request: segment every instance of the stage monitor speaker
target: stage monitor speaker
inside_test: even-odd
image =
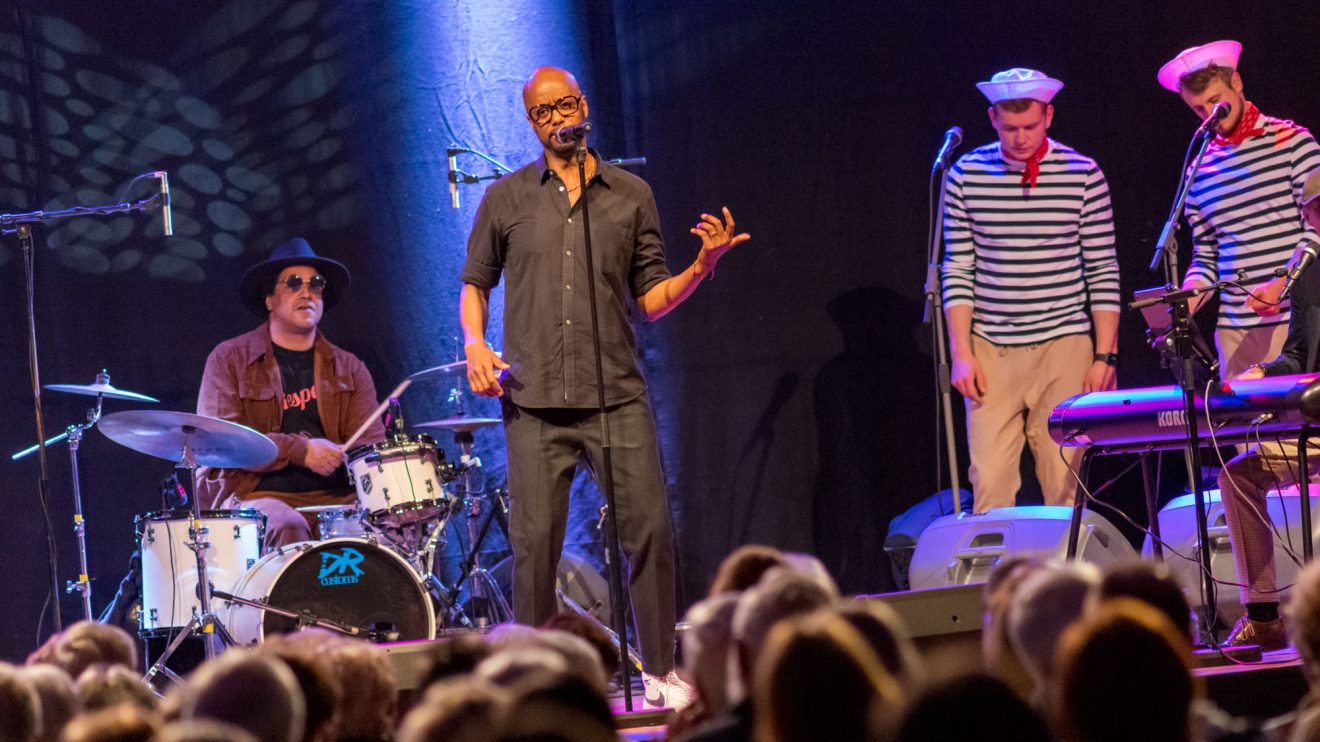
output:
[[[1164,560],[1171,574],[1182,584],[1192,608],[1201,614],[1206,603],[1202,596],[1202,583],[1196,561],[1199,545],[1196,530],[1194,496],[1188,493],[1171,500],[1159,513],[1160,532],[1165,545]],[[1240,601],[1240,590],[1234,583],[1240,582],[1233,557],[1220,491],[1216,489],[1207,491],[1207,516],[1211,573],[1217,581],[1215,604],[1220,622],[1230,626],[1245,610]],[[1300,498],[1294,487],[1270,495],[1267,500],[1267,511],[1279,536],[1274,542],[1277,587],[1293,585],[1300,567],[1287,550],[1285,544],[1300,558],[1303,549]],[[1320,527],[1320,489],[1313,486],[1311,502],[1314,545],[1317,531]],[[1143,547],[1143,556],[1149,558],[1153,555],[1149,535]],[[1284,590],[1279,596],[1285,601],[1290,593]]]
[[[1043,555],[1065,559],[1072,508],[1062,506],[1024,506],[994,509],[979,515],[968,514],[944,516],[932,523],[920,536],[911,563],[909,575],[912,590],[985,582],[995,567],[1003,560],[1016,555]],[[1080,559],[1104,567],[1137,559],[1137,554],[1124,536],[1104,516],[1084,510],[1077,552]]]

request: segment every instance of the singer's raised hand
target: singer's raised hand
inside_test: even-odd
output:
[[[1246,305],[1260,316],[1267,317],[1278,315],[1282,310],[1281,303],[1279,297],[1284,284],[1285,278],[1281,276],[1269,280],[1253,288],[1247,297]]]
[[[697,225],[690,229],[691,233],[700,237],[702,245],[698,259],[708,271],[713,270],[719,259],[735,246],[750,240],[751,236],[747,233],[735,234],[735,222],[728,207],[722,207],[723,220],[716,216],[703,213]]]

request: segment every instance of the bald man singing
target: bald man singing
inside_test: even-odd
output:
[[[469,240],[460,303],[469,381],[475,394],[501,399],[508,453],[508,481],[511,500],[510,540],[514,555],[514,614],[518,622],[537,625],[556,612],[555,579],[567,523],[569,488],[580,460],[595,477],[602,463],[597,381],[587,280],[594,280],[598,299],[601,354],[620,542],[624,552],[648,706],[681,708],[690,701],[690,688],[673,672],[676,611],[673,541],[653,412],[637,356],[631,321],[636,310],[648,321],[662,317],[689,297],[728,251],[751,237],[735,233],[733,217],[726,207],[721,216],[703,214],[691,231],[702,243],[694,263],[674,276],[666,264],[656,205],[650,187],[638,177],[613,166],[589,149],[584,184],[579,177],[575,141],[559,141],[555,131],[587,120],[589,102],[571,73],[543,66],[524,85],[523,102],[531,128],[544,149],[541,157],[491,186],[481,202]],[[503,359],[486,344],[489,296],[503,275],[505,282]],[[595,276],[588,274],[580,219],[584,196],[589,204]]]

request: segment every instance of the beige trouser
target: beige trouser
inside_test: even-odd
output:
[[[1233,378],[1253,364],[1274,360],[1281,353],[1287,334],[1287,323],[1277,325],[1247,328],[1219,328],[1216,332],[1216,343],[1219,355],[1220,369],[1220,379],[1227,380]]]
[[[1093,362],[1093,344],[1089,335],[1072,335],[1031,346],[999,346],[973,335],[972,349],[984,372],[987,389],[979,404],[966,399],[971,478],[975,513],[983,513],[993,508],[1014,506],[1020,485],[1019,462],[1024,442],[1030,446],[1036,465],[1036,473],[1047,505],[1072,505],[1076,481],[1069,468],[1077,466],[1082,450],[1079,446],[1066,449],[1067,461],[1060,457],[1060,447],[1051,440],[1047,425],[1051,410],[1064,399],[1082,392],[1086,375]]]

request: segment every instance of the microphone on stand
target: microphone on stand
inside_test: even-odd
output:
[[[456,156],[460,151],[453,148],[447,148],[449,190],[451,198],[451,202],[452,208],[456,209],[460,208],[460,199],[458,189],[458,177],[456,163]]]
[[[1231,103],[1221,101],[1217,103],[1198,129],[1198,134],[1208,132],[1213,133],[1217,124],[1222,120],[1228,116],[1231,111]]]
[[[589,121],[585,121],[579,124],[571,126],[562,126],[552,132],[551,138],[560,143],[565,144],[582,140],[592,129],[592,125]]]
[[[164,171],[156,171],[152,174],[160,180],[160,191],[162,198],[162,206],[163,230],[164,236],[173,236],[171,202],[168,179],[168,174]]]
[[[954,152],[961,144],[963,137],[963,130],[958,126],[954,126],[946,131],[944,142],[940,149],[932,169],[937,170],[948,167],[948,162]]]
[[[1320,245],[1315,240],[1308,236],[1303,238],[1296,247],[1302,251],[1295,262],[1287,270],[1285,281],[1277,300],[1280,304],[1287,299],[1302,272],[1320,256]]]

